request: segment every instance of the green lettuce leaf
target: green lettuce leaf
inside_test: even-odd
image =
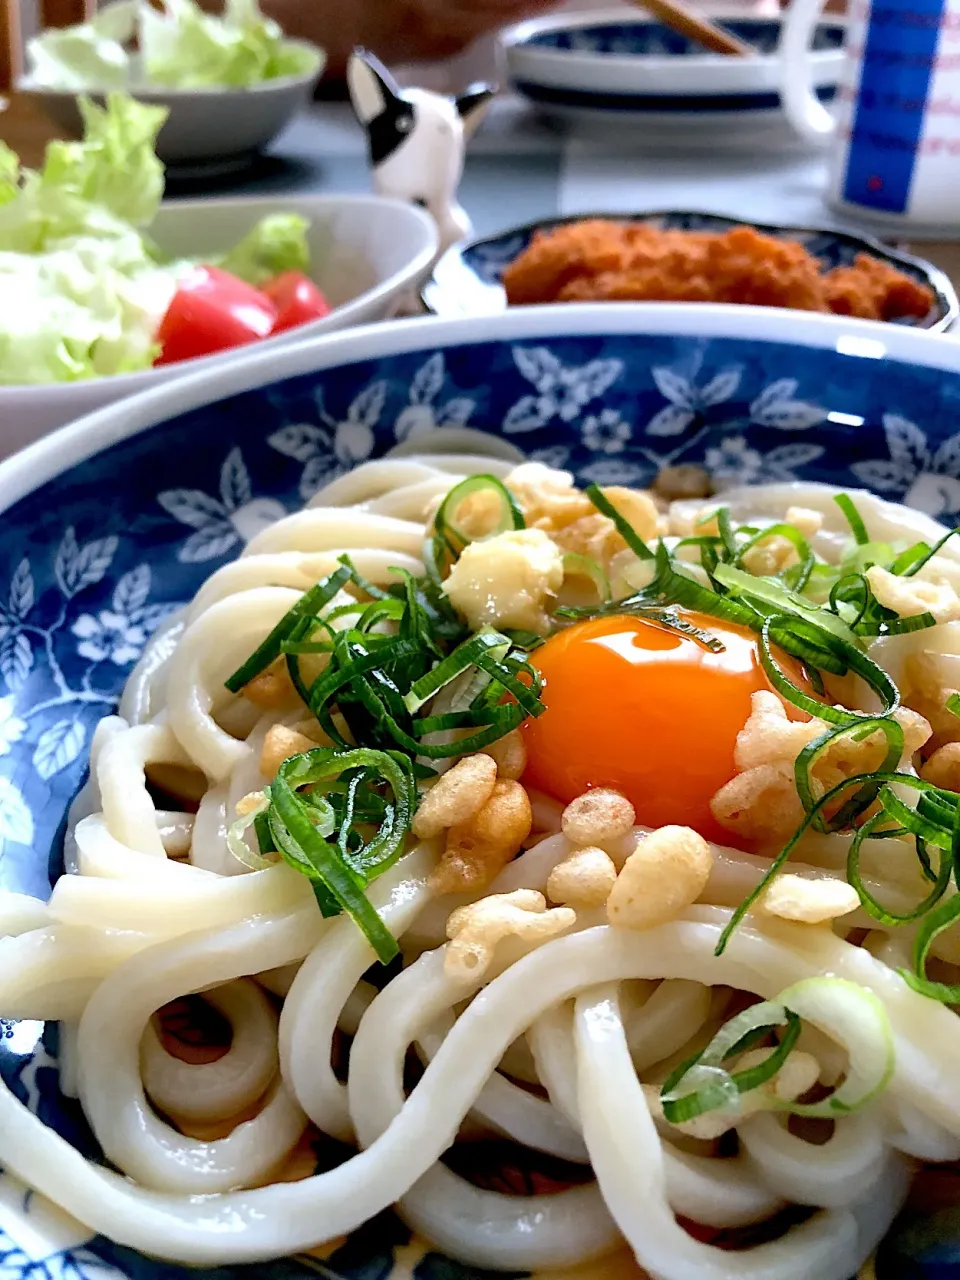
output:
[[[27,58],[31,81],[44,87],[81,91],[92,88],[101,90],[122,89],[129,85],[131,73],[131,58],[126,47],[136,34],[140,0],[118,0],[100,10],[92,22],[61,28],[51,28],[27,42]]]
[[[193,0],[164,0],[163,11],[156,11],[147,0],[117,0],[105,6],[91,22],[47,31],[27,42],[27,55],[30,79],[42,87],[80,91],[105,91],[142,85],[185,89],[249,86],[282,76],[303,75],[322,70],[323,56],[306,46],[286,40],[279,25],[262,14],[256,0],[228,0],[222,16],[206,14]]]
[[[80,98],[86,134],[81,142],[50,143],[41,171],[21,171],[16,154],[0,143],[0,298],[9,301],[0,311],[0,385],[55,383],[130,372],[150,367],[157,354],[156,332],[182,277],[193,269],[193,261],[164,262],[143,229],[153,220],[163,193],[163,167],[154,154],[154,141],[167,112],[112,93],[104,109]],[[220,264],[258,285],[281,271],[308,267],[307,223],[294,214],[267,216]]]
[[[154,153],[155,138],[166,117],[166,109],[142,104],[118,94],[111,94],[104,109],[83,98],[78,100],[86,131],[81,142],[52,142],[47,146],[43,168],[36,172],[26,171],[19,189],[12,198],[0,199],[0,250],[38,253],[69,237],[89,235],[111,240],[128,238],[132,226],[145,226],[153,220],[163,194],[163,166]]]
[[[131,243],[119,262],[113,256],[116,245],[88,237],[39,254],[0,253],[0,296],[16,297],[16,309],[0,309],[0,385],[36,384],[71,381],[149,368],[157,353],[155,334],[182,275],[189,268],[186,263],[164,268],[142,258],[135,266]]]
[[[306,237],[309,223],[297,214],[281,214],[267,215],[233,250],[211,263],[258,287],[281,273],[292,270],[306,271],[311,260]]]
[[[222,17],[205,14],[193,0],[165,0],[164,13],[143,6],[140,17],[140,46],[144,79],[148,83],[178,88],[245,87],[284,75],[299,74],[321,69],[316,53],[285,40],[279,24],[263,16],[255,0],[228,0]]]
[[[19,157],[4,143],[0,140],[0,207],[16,198],[19,193],[20,170]]]

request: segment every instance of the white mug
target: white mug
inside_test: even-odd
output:
[[[827,200],[841,211],[931,231],[949,231],[960,226],[960,0],[850,0],[845,62],[838,89],[836,111],[831,114],[811,91],[808,52],[823,0],[793,0],[785,14],[780,48],[782,106],[798,133],[832,148]]]

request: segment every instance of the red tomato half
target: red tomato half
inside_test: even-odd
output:
[[[279,333],[328,315],[332,309],[320,289],[307,277],[298,271],[290,271],[277,276],[262,287],[262,291],[274,304],[278,313],[272,332]]]
[[[229,273],[214,267],[199,267],[182,282],[163,319],[157,337],[162,352],[154,363],[164,365],[218,352],[255,341],[270,335],[277,320],[277,310],[273,303],[257,289]]]

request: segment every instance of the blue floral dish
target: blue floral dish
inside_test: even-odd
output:
[[[778,18],[744,18],[723,21],[720,25],[755,48],[755,57],[726,57],[705,51],[702,47],[642,14],[625,15],[622,9],[582,15],[563,14],[531,20],[512,29],[505,37],[507,65],[514,88],[546,112],[572,118],[635,119],[650,125],[684,116],[687,124],[737,122],[751,129],[759,118],[780,115],[778,48],[781,24]],[[842,61],[845,27],[836,21],[818,26],[810,56],[812,84],[821,100],[830,101],[835,95]]]
[[[504,269],[527,248],[537,232],[593,218],[640,224],[664,230],[722,233],[736,226],[748,225],[765,234],[801,243],[809,253],[820,260],[825,271],[835,267],[852,265],[858,254],[866,253],[892,266],[933,290],[935,301],[929,313],[920,320],[911,317],[899,322],[934,331],[946,331],[960,315],[960,302],[950,278],[934,265],[866,236],[827,229],[767,225],[698,212],[670,211],[628,214],[604,212],[579,214],[562,218],[546,219],[455,245],[442,256],[420,295],[429,312],[444,317],[492,315],[506,310],[507,300],[501,283]]]
[[[645,484],[664,464],[694,463],[707,468],[717,486],[797,478],[868,487],[948,521],[960,520],[960,349],[949,340],[889,326],[745,308],[661,306],[533,308],[481,320],[405,321],[263,354],[253,354],[106,409],[36,445],[0,466],[5,535],[0,548],[0,887],[43,897],[58,866],[66,809],[82,781],[93,725],[112,708],[150,631],[265,524],[300,506],[321,484],[362,461],[409,441],[426,450],[439,425],[478,427],[532,456],[573,470],[582,482]],[[5,1280],[186,1280],[199,1272],[149,1260],[96,1235],[24,1188],[10,1172],[0,1172],[0,1277]],[[479,1276],[415,1242],[389,1213],[320,1255],[207,1273],[209,1280],[258,1275],[283,1280],[309,1275],[374,1280],[403,1275],[421,1280],[478,1280]],[[0,1021],[0,1070],[6,1083],[40,1119],[90,1155],[96,1151],[79,1107],[58,1091],[57,1026]],[[926,1215],[915,1212],[880,1250],[875,1276],[939,1278],[955,1273],[960,1234],[960,1187],[955,1170],[946,1169]],[[544,1170],[498,1166],[476,1174],[520,1194],[550,1174]],[[306,1173],[337,1156],[323,1143],[302,1154]]]

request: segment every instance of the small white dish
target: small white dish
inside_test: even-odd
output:
[[[159,157],[174,173],[185,167],[221,172],[247,165],[254,155],[269,144],[310,97],[325,65],[324,52],[305,42],[290,41],[314,55],[314,67],[300,75],[280,77],[242,88],[178,89],[150,86],[132,86],[130,91],[139,101],[168,108],[169,116],[159,132],[156,150]],[[82,129],[75,90],[56,90],[36,84],[27,75],[17,80],[17,91],[36,100],[53,122],[70,135],[79,136]],[[101,105],[105,95],[91,90],[90,96]]]
[[[417,206],[381,197],[360,195],[214,199],[164,202],[148,233],[166,255],[195,258],[221,252],[238,242],[265,216],[279,212],[298,213],[310,222],[311,275],[335,309],[324,318],[239,349],[125,375],[46,385],[0,386],[0,459],[91,410],[184,375],[241,359],[247,352],[275,350],[306,339],[392,316],[403,296],[423,284],[439,246],[435,222]]]
[[[643,14],[631,15],[620,8],[576,15],[567,13],[528,21],[508,30],[503,39],[512,86],[545,113],[575,122],[630,123],[654,131],[702,136],[706,133],[750,132],[782,120],[778,47],[781,24],[779,17],[725,17],[716,20],[759,50],[756,56],[743,58],[714,55]],[[844,24],[834,21],[819,25],[810,58],[811,85],[823,102],[833,99],[843,61]]]

